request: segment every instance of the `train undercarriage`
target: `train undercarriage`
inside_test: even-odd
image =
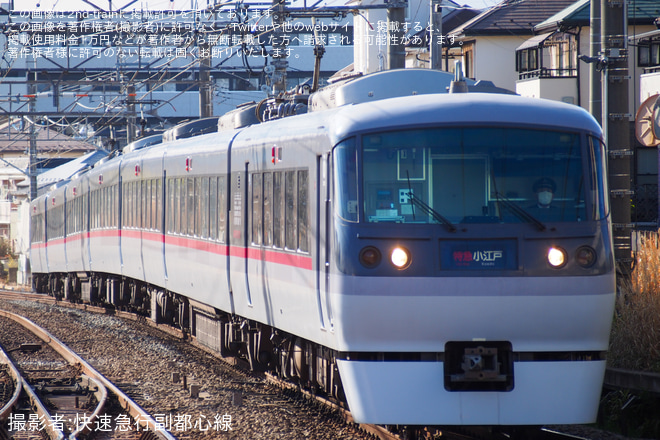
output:
[[[157,324],[165,324],[179,329],[196,339],[198,343],[225,358],[232,358],[244,363],[253,371],[270,372],[288,381],[296,383],[310,392],[330,398],[338,403],[345,402],[337,365],[335,351],[279,330],[267,325],[225,312],[158,287],[136,280],[105,273],[66,273],[35,274],[33,278],[35,291],[53,296],[58,299],[76,303],[83,303],[125,311],[148,317]]]

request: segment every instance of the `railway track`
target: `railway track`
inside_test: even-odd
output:
[[[525,438],[556,439],[584,439],[597,437],[579,437],[547,429],[536,431],[503,432],[499,430],[477,429],[455,429],[448,427],[433,427],[416,433],[418,438],[431,439],[439,438],[448,439],[486,439]],[[51,297],[37,294],[13,292],[0,292],[0,298],[7,300],[19,301],[28,301],[48,307],[61,305],[67,308],[82,309],[105,315],[111,314],[149,325],[165,331],[180,341],[186,339],[186,335],[179,331],[166,326],[157,325],[148,320],[141,319],[132,314],[93,306],[72,304],[56,301]],[[331,438],[377,438],[383,440],[402,439],[409,438],[410,433],[405,431],[389,430],[382,426],[368,425],[361,425],[358,430],[363,433],[364,437],[359,436],[355,437],[353,433],[345,437],[337,435]],[[280,388],[289,388],[288,399],[297,407],[301,398],[296,396],[302,394],[306,400],[323,400],[315,396],[304,392],[295,386],[283,382],[277,378],[270,376],[268,382]],[[334,418],[339,418],[350,426],[352,422],[350,413],[336,406],[329,406]],[[247,393],[231,392],[231,405],[237,407],[242,405],[241,401]],[[130,390],[136,388],[130,394],[138,397],[145,393],[129,383],[121,382],[122,388]],[[241,376],[248,381],[253,380],[250,372],[235,371],[234,376]],[[195,338],[187,338],[186,344],[190,343],[210,353],[208,349],[196,343]],[[279,403],[261,402],[261,406],[279,405]],[[272,399],[270,392],[264,392],[265,398]],[[259,438],[258,436],[248,437],[236,436],[235,438]],[[332,405],[324,400],[322,405]],[[158,409],[152,408],[152,413],[157,413]],[[219,358],[218,353],[213,353],[214,357]],[[285,410],[286,415],[291,411]],[[281,402],[275,398],[275,402]]]
[[[5,353],[2,358],[10,374],[14,389],[11,399],[4,403],[0,414],[9,420],[9,430],[20,435],[22,431],[42,431],[51,439],[75,439],[87,434],[100,432],[97,438],[114,438],[107,433],[121,432],[122,439],[141,438],[143,431],[151,431],[157,440],[175,440],[174,436],[160,429],[156,421],[135,402],[84,360],[48,332],[22,316],[0,310],[5,326],[19,326],[27,331],[12,330],[12,341],[2,339],[2,345],[6,347],[22,339],[37,340],[41,342],[23,342],[12,350],[16,352],[30,352],[29,356],[16,363]],[[21,389],[32,412],[27,415],[22,411],[12,412],[20,403],[19,398]],[[39,358],[34,357],[45,345],[49,351]],[[52,353],[57,353],[61,359],[56,361]],[[118,404],[112,405],[111,398]]]

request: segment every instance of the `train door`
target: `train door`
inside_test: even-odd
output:
[[[329,153],[328,155],[321,155],[317,157],[316,208],[315,242],[316,252],[315,264],[316,268],[315,278],[317,302],[321,329],[332,330],[332,316],[328,294],[329,273],[330,267],[331,220],[331,196],[329,180],[331,173],[331,157]]]
[[[248,172],[249,163],[246,161],[244,170],[231,172],[230,179],[229,198],[228,203],[229,207],[228,230],[228,241],[229,245],[228,254],[230,281],[230,294],[236,307],[240,309],[242,305],[252,306],[252,300],[247,279],[248,253],[248,236],[247,232],[248,218],[247,202],[248,190]]]

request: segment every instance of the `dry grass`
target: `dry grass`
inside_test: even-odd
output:
[[[660,372],[660,237],[657,232],[644,234],[639,239],[636,266],[630,281],[623,286],[617,298],[616,310],[613,323],[608,360],[609,366],[614,367],[645,371]]]

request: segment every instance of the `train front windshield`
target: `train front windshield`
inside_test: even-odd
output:
[[[599,142],[589,138],[588,147],[581,145],[587,137],[578,133],[514,128],[488,128],[465,127],[409,130],[364,135],[341,143],[335,150],[335,166],[338,184],[335,194],[339,215],[349,221],[411,223],[443,223],[450,227],[455,224],[466,223],[576,222],[604,218],[607,209],[600,177],[604,169],[603,148]]]

